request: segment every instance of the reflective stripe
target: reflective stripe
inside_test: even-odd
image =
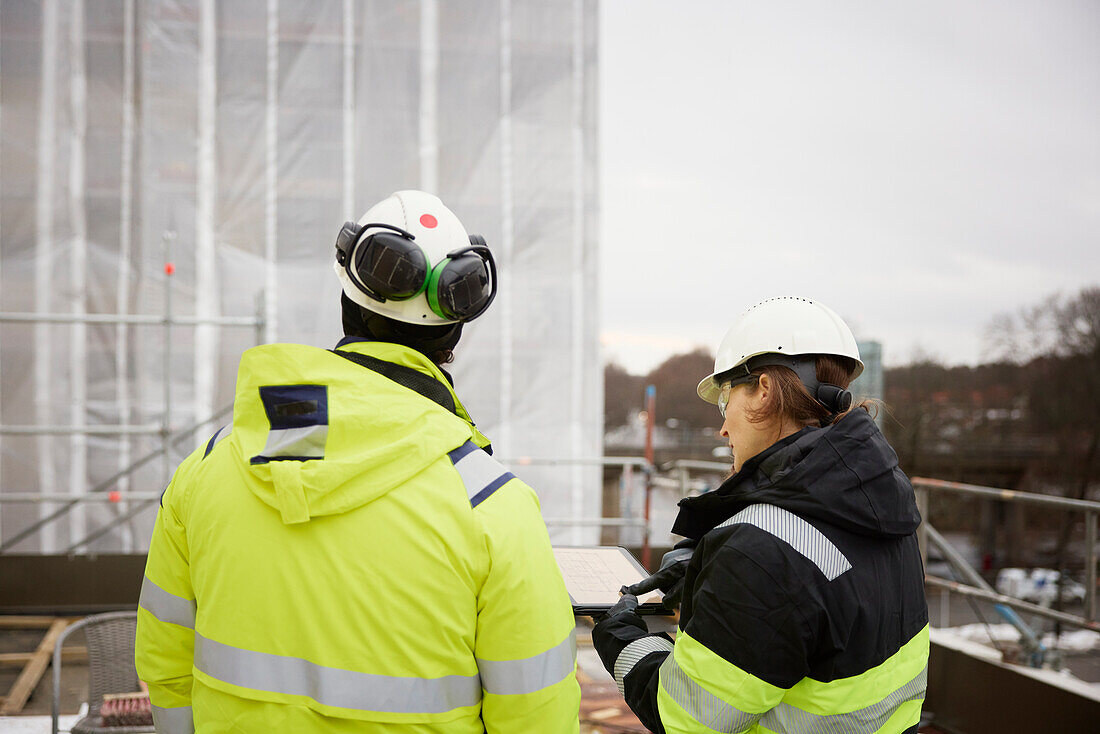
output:
[[[614,669],[614,677],[620,693],[625,696],[624,683],[624,678],[643,657],[655,652],[671,652],[674,647],[673,643],[663,637],[653,636],[647,636],[632,642],[621,651],[615,662]]]
[[[783,695],[783,701],[793,706],[817,714],[827,715],[840,711],[868,707],[877,703],[908,682],[916,678],[927,666],[929,651],[928,627],[926,626],[896,652],[880,664],[854,676],[823,682],[810,678],[804,678]]]
[[[498,661],[493,661],[476,658],[483,688],[487,693],[503,695],[516,695],[536,692],[561,681],[574,671],[576,656],[576,642],[574,630],[570,630],[568,636],[560,643],[546,652],[525,659]]]
[[[693,680],[703,682],[710,693],[724,701],[736,702],[737,707],[744,711],[761,714],[771,709],[786,697],[788,691],[771,684],[734,664],[708,648],[682,629],[677,636],[674,653],[677,665]]]
[[[192,707],[184,707],[164,708],[155,706],[151,706],[153,721],[157,734],[193,734],[194,730]]]
[[[503,485],[515,477],[512,473],[507,471],[501,464],[471,442],[467,442],[448,454],[464,483],[472,508],[477,506]]]
[[[160,621],[179,625],[194,630],[197,605],[195,599],[188,599],[169,593],[153,582],[148,577],[144,577],[139,599],[139,606],[150,612]]]
[[[709,692],[684,672],[675,660],[675,655],[668,655],[660,668],[659,677],[660,685],[673,701],[696,721],[717,732],[728,734],[745,731],[761,718],[762,714],[755,714],[743,712]]]
[[[435,678],[394,677],[321,666],[303,659],[241,649],[210,640],[197,633],[195,637],[195,669],[223,682],[246,688],[309,698],[323,705],[348,709],[377,712],[434,714],[447,712],[460,707],[476,705],[481,699],[481,686],[478,674],[467,676],[454,675]]]
[[[324,452],[328,430],[328,425],[314,425],[316,426],[299,427],[284,429],[270,429],[267,442],[261,454],[251,458],[251,464],[265,463],[274,459],[303,460],[324,458]]]
[[[838,548],[816,528],[798,516],[784,509],[772,505],[755,504],[749,506],[718,526],[725,527],[735,524],[750,524],[781,539],[817,566],[830,581],[852,568],[851,564]]]
[[[826,732],[830,734],[872,734],[880,730],[904,702],[923,700],[925,696],[927,673],[926,667],[917,677],[879,702],[869,707],[850,712],[831,715],[816,715],[783,702],[763,716],[761,724],[773,732]]]

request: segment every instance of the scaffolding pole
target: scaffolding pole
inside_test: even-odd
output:
[[[15,545],[66,514],[89,495],[103,492],[111,488],[120,479],[131,474],[135,471],[168,451],[168,447],[175,444],[192,435],[202,427],[218,420],[232,411],[232,404],[223,408],[205,420],[194,424],[164,441],[162,447],[146,455],[129,466],[96,485],[81,497],[74,498],[52,513],[40,519],[0,545],[0,555]],[[4,495],[0,493],[0,501],[4,500]]]
[[[263,319],[258,317],[225,317],[163,316],[128,314],[84,314],[30,313],[0,312],[0,322],[43,324],[55,324],[70,325],[74,323],[93,324],[151,326],[188,326],[207,325],[231,327],[254,327],[263,324]]]
[[[37,144],[37,183],[35,209],[35,311],[47,312],[51,309],[54,262],[54,209],[56,169],[56,154],[59,9],[59,0],[44,0],[42,7],[41,75]],[[44,323],[35,327],[34,378],[34,398],[36,423],[47,424],[54,422],[53,403],[50,388],[53,383],[53,335]],[[39,486],[57,487],[57,477],[53,439],[41,435],[36,442]],[[52,530],[43,536],[43,547],[51,551],[56,541]],[[49,507],[44,504],[40,512],[48,513]]]
[[[585,235],[584,158],[584,75],[583,0],[573,0],[571,11],[573,35],[571,53],[571,85],[572,123],[570,131],[571,147],[572,199],[571,203],[572,229],[570,239],[571,260],[570,300],[571,305],[570,404],[570,450],[575,457],[584,454],[584,356],[584,318],[587,307],[584,284]],[[582,467],[573,466],[571,496],[572,516],[580,520],[583,514],[584,490]],[[579,545],[584,541],[579,524],[573,528],[573,543]]]
[[[500,45],[500,78],[499,82],[500,108],[499,136],[500,142],[501,226],[502,233],[501,254],[498,260],[498,269],[502,276],[498,289],[497,305],[501,326],[500,336],[499,423],[497,445],[506,451],[514,450],[511,439],[511,431],[513,375],[512,279],[515,275],[513,268],[514,262],[513,143],[512,114],[512,45],[511,0],[501,0],[499,33]]]
[[[120,167],[119,250],[116,292],[116,311],[121,315],[129,310],[132,284],[133,182],[136,113],[135,96],[135,49],[136,9],[134,0],[125,0],[123,7],[123,68],[121,156]],[[130,422],[129,335],[128,324],[115,324],[115,353],[117,414],[119,423]],[[123,436],[119,441],[118,469],[124,469],[131,461],[131,441]],[[123,552],[133,551],[133,532],[127,526],[123,536]],[[119,490],[125,494],[129,492],[129,476],[120,481]]]

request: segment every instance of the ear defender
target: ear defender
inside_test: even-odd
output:
[[[379,302],[408,300],[423,292],[428,283],[429,275],[428,259],[411,233],[391,225],[376,223],[360,226],[354,222],[346,222],[342,228],[336,243],[338,263],[343,266],[352,282],[366,295]],[[361,239],[362,233],[370,228],[383,229]]]
[[[471,235],[469,246],[452,251],[441,261],[433,267],[428,277],[426,287],[426,297],[432,312],[444,319],[460,321],[471,321],[485,311],[495,297],[497,289],[495,263],[484,239],[477,235]]]
[[[429,306],[432,312],[438,316],[445,319],[453,319],[455,317],[444,312],[439,302],[438,289],[439,282],[444,269],[451,261],[450,257],[446,257],[433,267],[426,283],[426,295]]]
[[[786,366],[794,372],[812,397],[828,410],[835,415],[848,411],[853,403],[853,396],[850,391],[835,385],[820,382],[816,375],[816,356],[809,355],[790,356],[772,353],[767,353],[753,358],[746,362],[744,368],[746,373],[760,366],[771,365]]]
[[[853,402],[853,397],[850,391],[843,389],[838,386],[825,383],[821,383],[816,390],[816,399],[835,414],[843,413],[850,409]]]

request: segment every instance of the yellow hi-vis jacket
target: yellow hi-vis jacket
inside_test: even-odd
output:
[[[140,678],[148,683],[158,732],[400,732],[408,734],[486,732],[577,732],[580,693],[575,674],[574,618],[534,492],[478,447],[487,444],[456,399],[459,416],[387,378],[324,349],[274,343],[247,350],[240,364],[232,422],[180,464],[162,499],[151,542],[138,615],[136,662]],[[391,343],[355,342],[340,348],[420,370],[449,386],[439,369],[419,353]]]

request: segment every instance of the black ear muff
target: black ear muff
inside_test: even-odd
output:
[[[336,244],[338,261],[358,288],[373,299],[382,302],[389,300],[401,301],[414,297],[423,291],[427,284],[429,272],[429,264],[426,256],[411,234],[397,227],[384,224],[368,224],[361,227],[353,222],[347,222],[342,228]],[[361,239],[363,232],[369,228],[378,228],[382,230]]]
[[[406,300],[419,294],[425,287],[429,270],[427,258],[419,246],[410,239],[390,232],[381,232],[367,237],[356,250],[354,258],[354,267],[361,282],[384,299]]]
[[[351,250],[355,245],[363,229],[357,222],[351,221],[346,221],[343,225],[336,241],[336,258],[338,263],[343,266],[346,266]]]
[[[834,385],[822,383],[818,387],[816,393],[816,398],[820,402],[828,409],[835,414],[840,414],[850,409],[853,402],[853,397],[850,391]]]

